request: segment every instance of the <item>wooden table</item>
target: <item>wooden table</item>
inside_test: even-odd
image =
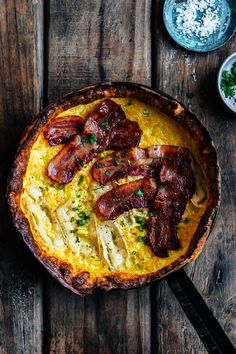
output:
[[[187,272],[231,340],[236,346],[236,160],[236,117],[222,106],[216,93],[216,76],[219,66],[226,56],[236,50],[235,38],[219,50],[206,54],[191,53],[181,48],[170,39],[163,26],[161,0],[49,0],[0,0],[0,164],[0,221],[0,353],[18,354],[51,353],[77,353],[100,354],[114,353],[143,354],[158,353],[201,354],[206,352],[194,329],[189,322],[169,288],[165,280],[137,290],[119,291],[82,298],[73,294],[57,283],[33,257],[12,225],[5,199],[6,179],[23,129],[44,106],[68,92],[86,85],[106,81],[132,81],[154,86],[175,97],[195,112],[208,129],[216,145],[222,170],[222,199],[220,212],[214,229],[202,253],[197,261],[186,267]]]

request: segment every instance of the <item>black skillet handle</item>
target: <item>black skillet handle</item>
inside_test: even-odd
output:
[[[197,332],[205,347],[210,354],[232,354],[236,353],[236,350],[212,313],[190,279],[187,275],[182,269],[170,275],[166,279],[168,284],[176,297],[182,308]]]

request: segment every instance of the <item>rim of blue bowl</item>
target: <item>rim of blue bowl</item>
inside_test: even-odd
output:
[[[221,98],[221,99],[226,106],[231,112],[236,113],[236,106],[235,104],[235,109],[231,108],[233,107],[229,105],[227,100],[225,96],[224,95],[223,90],[222,90],[220,85],[221,83],[222,72],[223,72],[225,67],[230,60],[235,57],[235,62],[236,60],[236,52],[234,52],[226,58],[220,67],[219,72],[218,70],[217,82],[218,92]]]
[[[219,45],[217,45],[214,47],[210,49],[204,49],[199,48],[197,49],[193,49],[188,47],[183,44],[170,33],[168,26],[168,21],[166,20],[165,11],[166,13],[167,2],[171,0],[165,0],[163,8],[163,18],[166,30],[170,36],[177,44],[186,49],[193,52],[205,53],[213,51],[223,46],[233,37],[236,32],[236,27],[235,29],[229,36],[226,40]]]

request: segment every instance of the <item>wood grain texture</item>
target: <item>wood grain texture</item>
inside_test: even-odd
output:
[[[236,253],[236,228],[235,215],[236,211],[235,194],[236,176],[234,168],[236,148],[235,141],[236,131],[235,116],[224,108],[220,101],[216,89],[216,82],[217,72],[224,59],[236,49],[235,37],[226,45],[219,50],[206,54],[188,52],[177,45],[172,41],[167,33],[161,19],[154,27],[154,55],[156,59],[155,74],[155,80],[157,87],[179,100],[193,111],[206,126],[209,131],[216,146],[222,171],[222,198],[220,211],[214,228],[200,257],[192,264],[188,265],[186,269],[191,278],[235,346],[236,344],[236,265],[235,261]],[[174,344],[169,349],[169,353],[205,353],[205,350],[191,327],[183,312],[179,310],[179,306],[170,294],[167,284],[163,284],[158,288],[156,298],[157,310],[160,306],[162,302],[165,309],[157,317],[157,322],[161,323],[161,327],[156,327],[157,336],[161,338],[158,348],[159,353],[168,353],[163,346],[170,336],[175,337]],[[155,1],[155,18],[161,18],[162,6],[161,1]]]
[[[68,1],[70,2],[51,0],[50,5],[48,46],[49,50],[48,63],[48,93],[49,101],[53,101],[61,95],[83,86],[103,81],[118,80],[136,81],[150,85],[151,73],[150,12],[151,2],[142,0],[134,1],[116,0],[96,1]],[[47,276],[49,287],[46,291],[46,304],[48,341],[45,345],[45,351],[52,353],[113,353],[146,354],[151,353],[151,337],[150,294],[150,287],[137,290],[102,293],[83,299],[70,293]]]
[[[43,71],[42,60],[42,45],[43,41],[42,34],[43,16],[42,1],[26,1],[0,0],[0,119],[0,217],[1,223],[0,234],[0,353],[42,353],[42,298],[40,268],[36,261],[23,243],[20,236],[14,229],[8,214],[8,210],[5,199],[6,185],[6,178],[16,150],[20,135],[23,129],[32,119],[41,107],[42,97],[42,75]]]

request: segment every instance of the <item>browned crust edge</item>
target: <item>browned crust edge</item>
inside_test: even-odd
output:
[[[104,83],[78,90],[67,95],[57,102],[49,105],[37,116],[33,124],[24,134],[9,176],[8,183],[7,198],[10,208],[11,215],[15,226],[22,235],[25,242],[38,260],[47,268],[50,273],[66,287],[78,294],[83,295],[87,295],[98,289],[110,290],[116,288],[125,289],[139,287],[147,284],[155,280],[162,278],[172,272],[177,270],[196,258],[200,253],[211,230],[212,226],[220,201],[220,177],[219,166],[215,149],[206,128],[199,122],[195,115],[191,113],[183,106],[179,102],[160,91],[152,89],[146,86],[133,83],[114,82],[110,83]],[[202,217],[188,249],[186,253],[173,263],[156,272],[141,276],[137,276],[129,277],[123,274],[113,274],[105,276],[103,279],[98,279],[95,284],[91,282],[88,272],[81,272],[75,276],[72,273],[68,264],[64,264],[52,257],[48,257],[46,253],[38,247],[31,232],[29,223],[22,211],[20,205],[20,197],[22,192],[23,180],[26,170],[32,146],[44,127],[45,123],[54,118],[60,113],[70,108],[79,104],[85,104],[100,99],[110,97],[119,97],[136,98],[158,108],[169,116],[190,132],[197,145],[205,172],[207,177],[209,198],[206,210]]]

